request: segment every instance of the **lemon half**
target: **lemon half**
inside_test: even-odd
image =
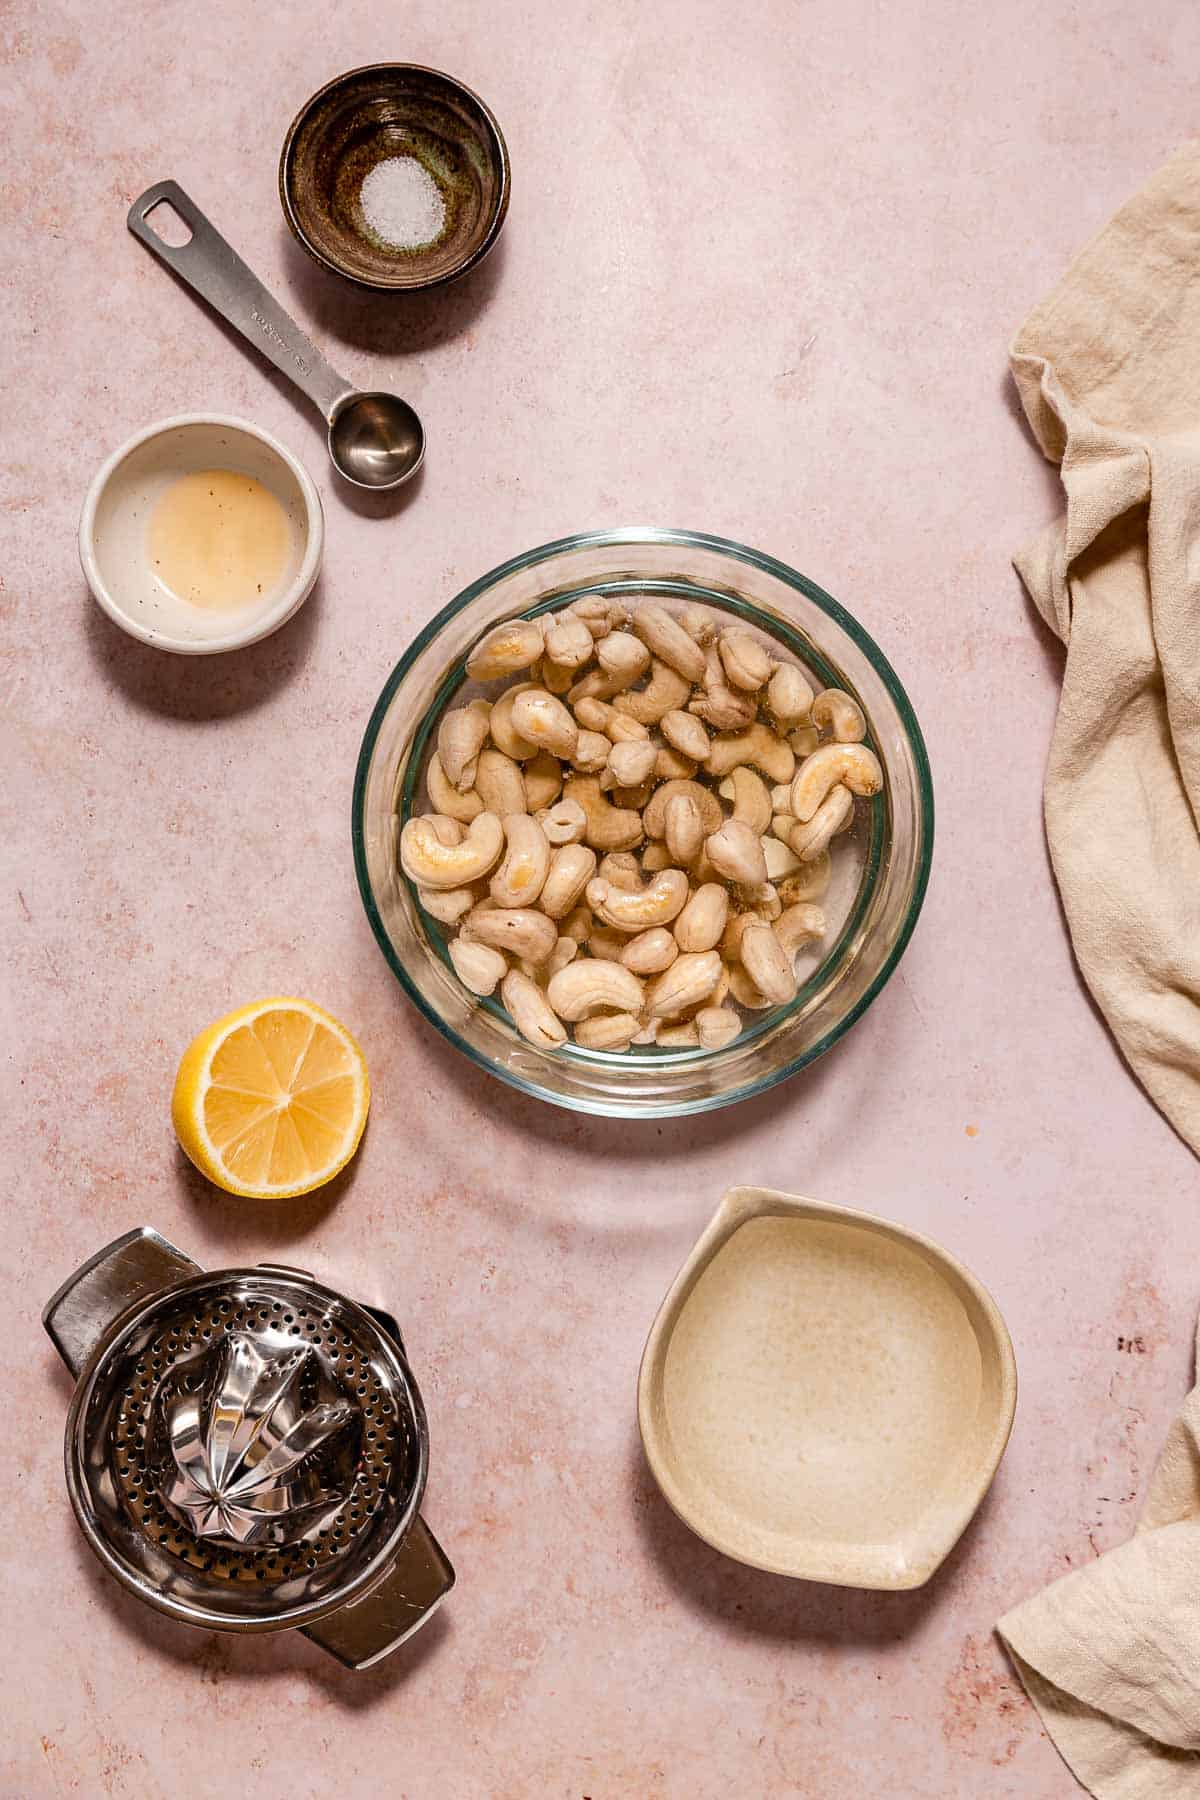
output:
[[[336,1019],[308,1000],[276,997],[249,1004],[217,1020],[192,1041],[180,1062],[172,1098],[172,1118],[181,1148],[200,1171],[223,1190],[244,1197],[296,1197],[323,1185],[344,1167],[356,1151],[366,1123],[370,1094],[366,1061],[354,1038]]]

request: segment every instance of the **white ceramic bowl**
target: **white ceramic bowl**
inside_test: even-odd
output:
[[[267,637],[291,618],[310,594],[322,562],[325,521],[319,493],[304,467],[277,439],[253,424],[220,414],[176,415],[146,427],[122,444],[99,469],[87,492],[80,521],[79,546],[83,571],[97,603],[119,627],[143,642],[178,654],[205,655],[233,650]],[[283,578],[260,601],[234,611],[210,612],[174,598],[154,576],[146,547],[146,523],[161,492],[178,477],[213,467],[253,476],[281,502],[289,521],[291,547]]]

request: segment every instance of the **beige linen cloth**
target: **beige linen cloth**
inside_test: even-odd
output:
[[[1063,690],[1044,786],[1047,835],[1078,962],[1128,1061],[1162,1111],[1195,1151],[1200,1149],[1200,463],[1200,143],[1182,149],[1087,249],[1017,335],[1011,363],[1029,422],[1046,456],[1061,463],[1067,513],[1016,561],[1038,610],[1067,645]],[[1135,1537],[1011,1611],[997,1627],[1051,1736],[1082,1785],[1101,1800],[1200,1800],[1200,1384],[1170,1430]]]
[[[1027,1691],[1064,1760],[1096,1800],[1200,1800],[1200,1385],[1196,1386],[1169,1431],[1134,1538],[1060,1580],[1004,1617],[998,1627]]]
[[[1049,846],[1079,966],[1126,1058],[1154,1101],[1193,1150],[1200,1152],[1200,553],[1200,142],[1181,150],[1085,249],[1054,291],[1028,318],[1011,348],[1012,369],[1031,428],[1048,459],[1061,463],[1067,513],[1016,559],[1017,569],[1042,615],[1067,646],[1061,701],[1045,778],[1045,814]]]

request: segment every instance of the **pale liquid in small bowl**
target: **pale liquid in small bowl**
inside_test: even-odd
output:
[[[292,559],[292,534],[287,514],[277,497],[252,475],[214,467],[182,475],[159,493],[147,523],[146,543],[148,563],[155,577],[174,598],[207,610],[230,611],[261,603],[276,591]]]

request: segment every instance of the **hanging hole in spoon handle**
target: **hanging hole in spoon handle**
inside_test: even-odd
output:
[[[415,410],[396,395],[360,392],[337,373],[179,185],[170,179],[154,184],[134,201],[126,218],[130,231],[185,284],[190,287],[304,393],[327,421],[329,455],[339,473],[352,484],[375,492],[397,487],[414,475],[424,458],[424,431]],[[148,222],[150,215],[165,203],[191,235],[184,242],[170,242]]]

